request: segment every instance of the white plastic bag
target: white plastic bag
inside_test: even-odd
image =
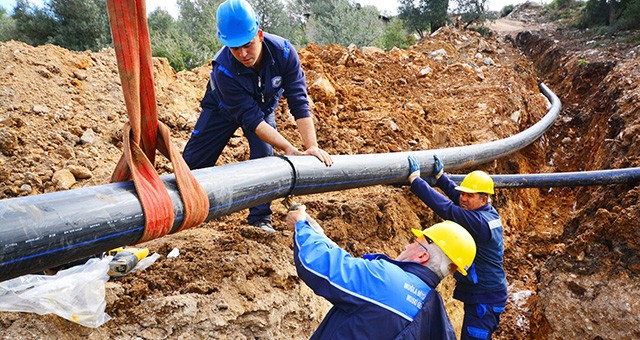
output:
[[[79,265],[68,269],[59,271],[56,275],[49,276],[45,275],[26,275],[6,281],[0,283],[0,311],[21,312],[33,312],[41,315],[52,313],[87,327],[96,328],[111,319],[105,312],[106,305],[105,296],[105,284],[109,278],[107,273],[111,256],[107,256],[102,259],[92,258],[83,265]]]
[[[140,271],[144,270],[154,263],[161,255],[157,254],[159,253],[155,253],[151,255],[146,257],[139,261],[132,271]]]

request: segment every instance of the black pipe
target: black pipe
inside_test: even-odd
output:
[[[586,186],[620,184],[631,184],[640,182],[640,167],[635,168],[617,169],[590,171],[551,173],[527,174],[490,175],[493,180],[496,188],[538,188]],[[461,182],[465,175],[452,175],[448,174],[448,177],[457,183]]]
[[[407,184],[409,154],[416,156],[424,170],[433,167],[433,154],[438,154],[444,159],[447,170],[465,168],[505,156],[532,143],[551,126],[559,114],[561,101],[542,83],[539,87],[551,102],[549,111],[542,120],[526,130],[503,140],[469,146],[426,151],[364,155],[334,155],[334,166],[326,167],[315,158],[306,156],[290,157],[272,157],[193,171],[194,175],[207,192],[210,203],[208,220],[293,194],[302,195],[384,184]],[[142,235],[144,224],[142,209],[132,182],[123,182],[92,187],[10,199],[0,201],[0,281],[64,264],[123,245],[134,244]],[[183,207],[173,175],[162,176],[174,206],[175,218],[173,228],[174,232],[182,222]]]

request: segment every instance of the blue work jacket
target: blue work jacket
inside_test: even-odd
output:
[[[235,58],[227,46],[218,51],[212,63],[212,70],[206,92],[201,104],[203,109],[210,109],[227,115],[245,130],[253,132],[266,115],[272,114],[278,105],[281,95],[287,99],[290,112],[296,119],[310,117],[305,75],[300,65],[300,61],[296,50],[287,40],[275,35],[264,33],[263,52],[260,71],[246,67]]]
[[[453,221],[467,229],[474,239],[477,248],[476,257],[466,277],[456,271],[454,275],[456,281],[456,287],[454,291],[454,298],[468,304],[505,304],[508,297],[506,275],[503,266],[504,249],[503,228],[498,213],[489,203],[475,210],[465,210],[459,206],[460,191],[455,189],[456,184],[444,174],[436,181],[436,186],[445,193],[446,197],[432,188],[421,178],[417,178],[411,185],[411,191],[415,194],[441,218]]]
[[[299,277],[316,293],[331,302],[333,306],[311,338],[312,339],[455,339],[455,334],[445,310],[441,295],[434,289],[441,280],[431,270],[416,262],[395,261],[383,254],[369,254],[361,258],[354,258],[346,251],[336,246],[325,236],[314,231],[307,221],[298,221],[295,226],[294,243],[294,260]]]

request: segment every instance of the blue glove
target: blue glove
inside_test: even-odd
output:
[[[420,166],[417,160],[414,156],[408,156],[409,166],[409,173],[410,171],[408,178],[410,183],[412,183],[416,178],[420,177]]]
[[[432,175],[434,177],[437,179],[439,179],[443,172],[443,163],[440,158],[436,155],[435,154],[433,155],[434,159],[434,163]]]

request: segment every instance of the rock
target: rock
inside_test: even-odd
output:
[[[314,101],[321,101],[327,103],[331,103],[335,99],[336,91],[332,84],[326,78],[322,76],[312,84],[309,88],[309,93],[312,97]]]
[[[393,120],[389,119],[383,119],[384,123],[393,131],[396,132],[398,130],[398,126],[397,125]]]
[[[71,165],[66,168],[74,175],[75,179],[88,179],[92,177],[93,177],[93,175],[91,171],[87,168],[83,166],[73,165]]]
[[[75,71],[73,74],[73,76],[77,79],[82,81],[87,79],[87,75],[84,73],[79,71]]]
[[[42,115],[50,112],[50,109],[45,105],[34,105],[32,108],[32,112]]]
[[[0,130],[0,153],[7,155],[12,155],[15,149],[18,145],[18,139],[15,133],[8,128],[2,127]]]
[[[80,140],[82,144],[91,144],[95,143],[96,139],[96,133],[90,128],[86,130],[81,137]]]
[[[485,40],[481,39],[478,44],[478,51],[483,52],[493,52],[493,49]]]
[[[429,52],[429,57],[435,59],[441,58],[448,57],[447,51],[443,49],[439,49],[430,53]]]
[[[426,68],[421,69],[419,75],[419,77],[424,77],[429,74],[431,73],[432,69],[430,67],[426,67]]]
[[[388,143],[387,145],[390,152],[399,152],[403,150],[398,146],[394,144]]]
[[[70,171],[66,169],[62,169],[55,172],[52,177],[52,181],[57,191],[58,190],[65,190],[70,189],[72,185],[76,183],[76,180],[74,176]]]
[[[74,159],[75,157],[75,152],[73,148],[69,145],[63,144],[56,150],[57,153],[67,159]]]
[[[115,282],[106,282],[105,287],[105,300],[107,304],[108,305],[113,304],[118,301],[121,297],[125,295],[125,291],[122,285],[114,283]]]
[[[48,79],[53,77],[53,74],[51,72],[44,68],[37,70],[38,74],[40,74],[43,78],[47,78]]]
[[[32,189],[31,185],[27,184],[24,184],[20,186],[20,191],[26,194],[27,194],[31,193],[33,189]]]
[[[516,111],[510,115],[510,119],[517,123],[521,122],[520,121],[521,112],[519,111],[520,110]]]
[[[28,185],[39,187],[42,185],[42,181],[40,177],[40,176],[35,173],[31,172],[25,172],[23,178],[25,184],[30,184]]]
[[[363,47],[362,50],[363,54],[367,56],[372,56],[378,54],[380,55],[384,55],[385,51],[377,47],[366,46],[368,47]]]

